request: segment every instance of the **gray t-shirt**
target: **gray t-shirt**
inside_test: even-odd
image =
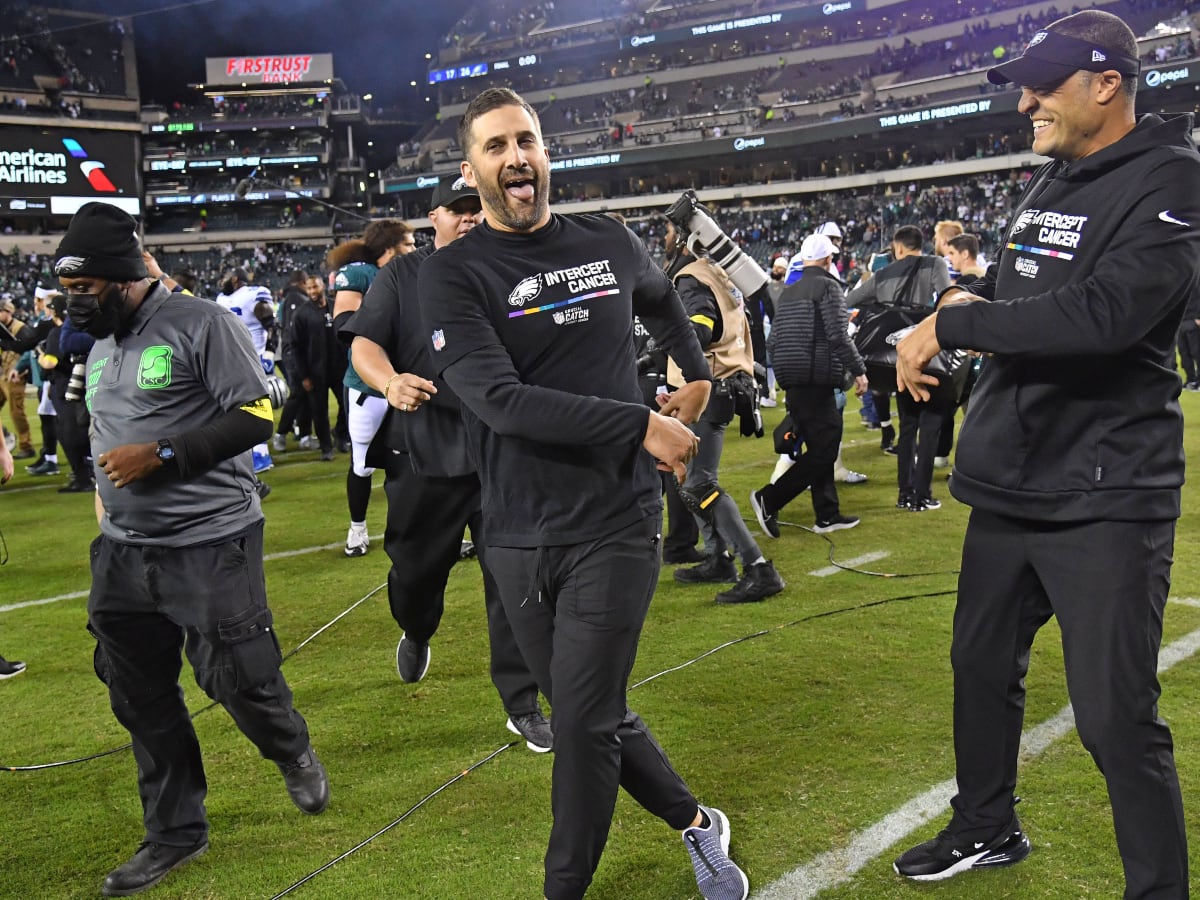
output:
[[[237,316],[212,302],[173,294],[159,284],[146,297],[134,315],[130,330],[119,341],[111,337],[97,341],[89,355],[86,400],[91,416],[91,445],[95,459],[113,447],[131,443],[152,442],[208,424],[230,411],[267,396],[265,376],[246,329]],[[110,538],[124,543],[165,546],[184,546],[220,540],[263,519],[255,488],[250,449],[186,480],[169,464],[149,477],[117,489],[96,465],[97,486],[105,508],[100,530]]]

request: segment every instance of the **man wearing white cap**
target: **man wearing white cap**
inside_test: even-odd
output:
[[[833,471],[842,433],[842,420],[832,390],[841,385],[846,370],[855,376],[855,392],[860,395],[867,390],[866,368],[847,332],[847,315],[840,282],[830,271],[835,246],[828,236],[817,233],[806,238],[789,267],[789,282],[777,306],[769,346],[779,382],[786,390],[786,407],[806,445],[797,462],[775,482],[751,493],[751,504],[765,533],[779,538],[778,511],[810,485],[818,534],[855,527],[860,519],[840,514]]]

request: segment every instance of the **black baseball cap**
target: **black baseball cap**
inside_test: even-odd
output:
[[[1047,29],[1035,33],[1022,55],[988,70],[987,77],[991,83],[999,85],[1011,82],[1023,87],[1034,87],[1059,83],[1080,70],[1099,72],[1114,70],[1127,77],[1136,78],[1140,69],[1139,60],[1119,50]]]
[[[430,208],[449,207],[458,200],[464,198],[479,198],[479,194],[477,189],[468,185],[462,175],[456,174],[449,174],[441,177],[433,192]]]

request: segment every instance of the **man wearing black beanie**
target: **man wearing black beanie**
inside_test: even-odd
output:
[[[328,780],[280,670],[281,655],[267,601],[262,559],[263,519],[251,466],[251,446],[270,438],[272,414],[262,367],[240,320],[215,304],[176,299],[166,287],[147,277],[132,217],[112,205],[89,202],[76,213],[60,245],[55,265],[74,325],[98,338],[88,358],[85,401],[91,411],[100,534],[92,544],[88,627],[96,639],[95,670],[108,687],[113,711],[132,736],[146,837],[133,857],[108,875],[101,889],[106,896],[125,896],[151,887],[174,869],[207,851],[206,782],[198,744],[178,683],[184,646],[200,687],[225,707],[262,754],[279,766],[292,801],[306,814],[321,813],[329,802]]]

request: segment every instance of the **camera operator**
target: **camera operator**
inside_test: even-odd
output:
[[[754,380],[750,330],[741,292],[722,268],[710,259],[694,257],[686,246],[686,239],[674,222],[669,220],[666,237],[667,258],[663,266],[674,283],[698,337],[715,380],[709,403],[699,420],[690,426],[700,440],[699,450],[688,465],[687,478],[678,492],[695,517],[704,537],[706,560],[698,565],[675,570],[675,580],[685,583],[736,582],[734,587],[715,596],[718,603],[740,603],[761,601],[784,590],[784,583],[771,562],[765,559],[745,524],[735,501],[719,486],[718,471],[725,431],[735,414],[735,392],[748,389],[753,399],[759,390]],[[676,388],[684,384],[681,371],[671,360],[668,369],[668,383]],[[727,549],[731,544],[743,562],[743,574],[739,581],[735,564]]]
[[[87,356],[96,340],[92,336],[77,329],[66,316],[66,297],[60,294],[50,300],[49,307],[54,325],[45,339],[44,351],[37,359],[49,382],[49,393],[55,410],[58,441],[62,444],[72,471],[70,481],[59,489],[58,493],[92,493],[95,489],[94,469],[92,464],[89,433],[90,417],[84,398]]]

